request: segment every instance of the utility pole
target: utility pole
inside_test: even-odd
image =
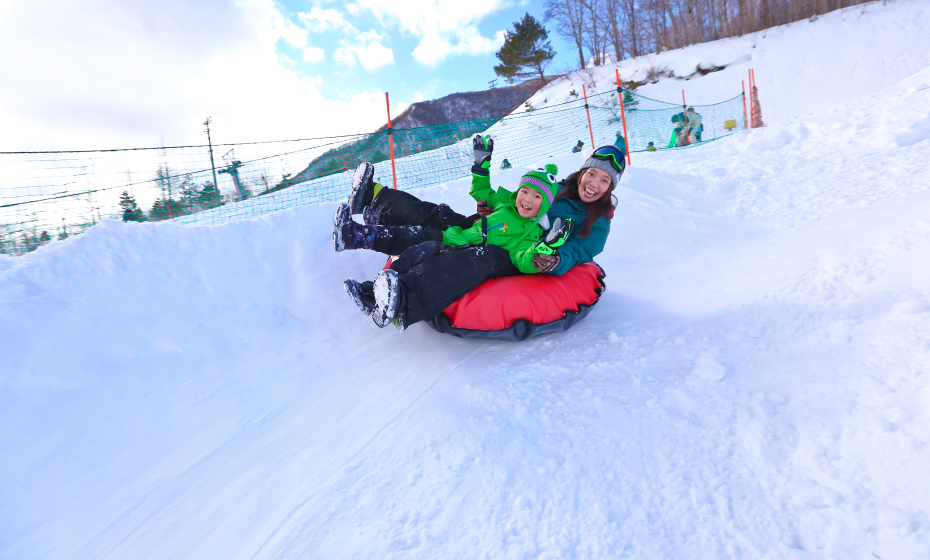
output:
[[[214,160],[212,148],[212,140],[210,134],[210,126],[209,126],[212,121],[212,117],[208,117],[203,123],[205,127],[205,131],[208,137],[209,151],[214,182],[214,186],[218,191],[218,185]]]

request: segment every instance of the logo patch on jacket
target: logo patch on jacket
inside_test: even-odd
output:
[[[501,228],[503,233],[506,233],[506,230],[508,226],[506,221],[504,222],[496,225],[488,229],[488,232],[492,231],[496,229]]]

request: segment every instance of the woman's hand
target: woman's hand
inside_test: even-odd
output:
[[[487,216],[491,214],[494,210],[488,204],[486,200],[481,200],[477,202],[477,213],[483,216]]]
[[[533,266],[543,273],[547,273],[554,269],[560,263],[560,256],[557,251],[549,255],[539,254],[535,254],[532,259]]]

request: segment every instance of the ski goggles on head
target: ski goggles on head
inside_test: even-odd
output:
[[[624,154],[620,149],[612,145],[608,145],[597,148],[583,165],[583,168],[595,167],[606,171],[610,176],[615,186],[621,177],[626,165]]]

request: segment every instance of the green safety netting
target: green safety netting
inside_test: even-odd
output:
[[[0,153],[0,168],[4,179],[0,187],[0,254],[20,255],[50,241],[78,234],[102,219],[145,221],[172,220],[180,224],[213,225],[248,218],[299,205],[340,200],[347,196],[352,171],[362,160],[375,163],[375,179],[387,185],[393,185],[389,141],[393,137],[397,187],[406,190],[438,184],[468,175],[472,161],[471,137],[478,132],[495,138],[494,166],[506,159],[514,166],[530,166],[552,156],[568,153],[580,139],[588,149],[592,131],[595,145],[613,144],[624,129],[617,90],[589,96],[587,112],[583,98],[534,110],[528,103],[512,115],[419,128],[387,130],[369,134],[270,142],[213,145],[212,164],[209,145],[119,150]],[[631,152],[645,152],[650,141],[659,150],[691,145],[721,138],[745,127],[742,95],[714,105],[693,105],[703,124],[700,136],[672,120],[683,112],[683,105],[651,99],[622,89],[628,144]]]

